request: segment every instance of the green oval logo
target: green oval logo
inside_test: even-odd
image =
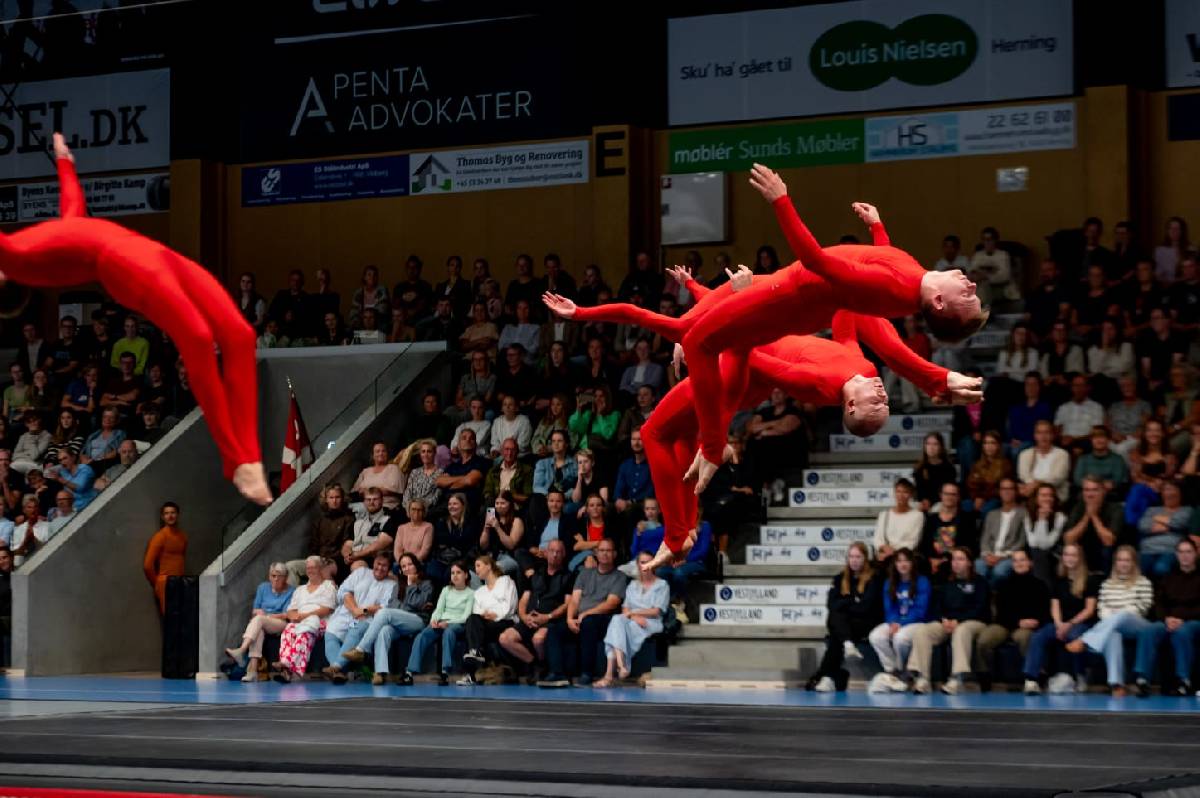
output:
[[[945,14],[929,14],[910,18],[891,30],[879,23],[859,20],[843,23],[828,30],[817,39],[810,52],[809,62],[812,73],[821,83],[837,91],[864,91],[880,85],[892,77],[909,84],[925,86],[940,84],[956,78],[968,69],[978,55],[978,39],[973,29],[960,19]]]

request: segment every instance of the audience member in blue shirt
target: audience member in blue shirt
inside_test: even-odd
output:
[[[1033,444],[1033,433],[1036,423],[1041,420],[1053,420],[1053,413],[1048,403],[1041,398],[1042,388],[1042,376],[1036,372],[1031,372],[1025,377],[1024,384],[1025,398],[1023,402],[1015,404],[1010,408],[1008,416],[1008,435],[1013,457]]]
[[[564,492],[574,487],[578,479],[576,458],[570,454],[568,434],[565,430],[554,430],[549,438],[550,454],[546,457],[538,460],[534,467],[533,490],[535,494],[547,494],[551,488],[557,487]]]
[[[288,583],[289,573],[286,563],[276,562],[269,567],[268,581],[259,584],[255,595],[251,617],[238,647],[225,649],[226,653],[238,666],[246,669],[242,682],[255,682],[259,680],[259,667],[265,635],[279,635],[288,623],[287,613],[295,588]]]
[[[625,512],[633,504],[655,495],[648,462],[646,458],[640,430],[633,430],[629,443],[634,456],[622,462],[618,470],[614,491],[615,507],[618,512]]]
[[[90,466],[79,463],[78,454],[69,447],[60,451],[59,456],[60,467],[55,474],[65,490],[72,494],[73,500],[73,507],[76,512],[83,510],[98,495],[98,491],[94,488],[95,475]]]

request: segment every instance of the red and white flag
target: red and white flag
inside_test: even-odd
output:
[[[295,482],[314,458],[310,440],[302,417],[296,396],[293,390],[289,390],[290,396],[290,406],[284,445],[282,455],[282,471],[280,485],[280,493],[284,492]]]

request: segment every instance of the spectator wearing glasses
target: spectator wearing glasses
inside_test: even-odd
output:
[[[615,546],[612,540],[604,539],[594,549],[596,566],[579,572],[569,602],[564,627],[552,626],[546,642],[547,662],[550,672],[545,681],[538,684],[553,687],[566,686],[565,665],[568,648],[578,641],[579,647],[579,685],[589,686],[595,678],[600,643],[606,635],[609,623],[619,611],[626,591],[627,578],[615,568]]]

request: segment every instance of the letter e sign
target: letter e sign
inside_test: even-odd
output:
[[[626,174],[625,160],[626,156],[626,139],[627,135],[625,130],[609,130],[595,133],[595,177],[621,176]]]

